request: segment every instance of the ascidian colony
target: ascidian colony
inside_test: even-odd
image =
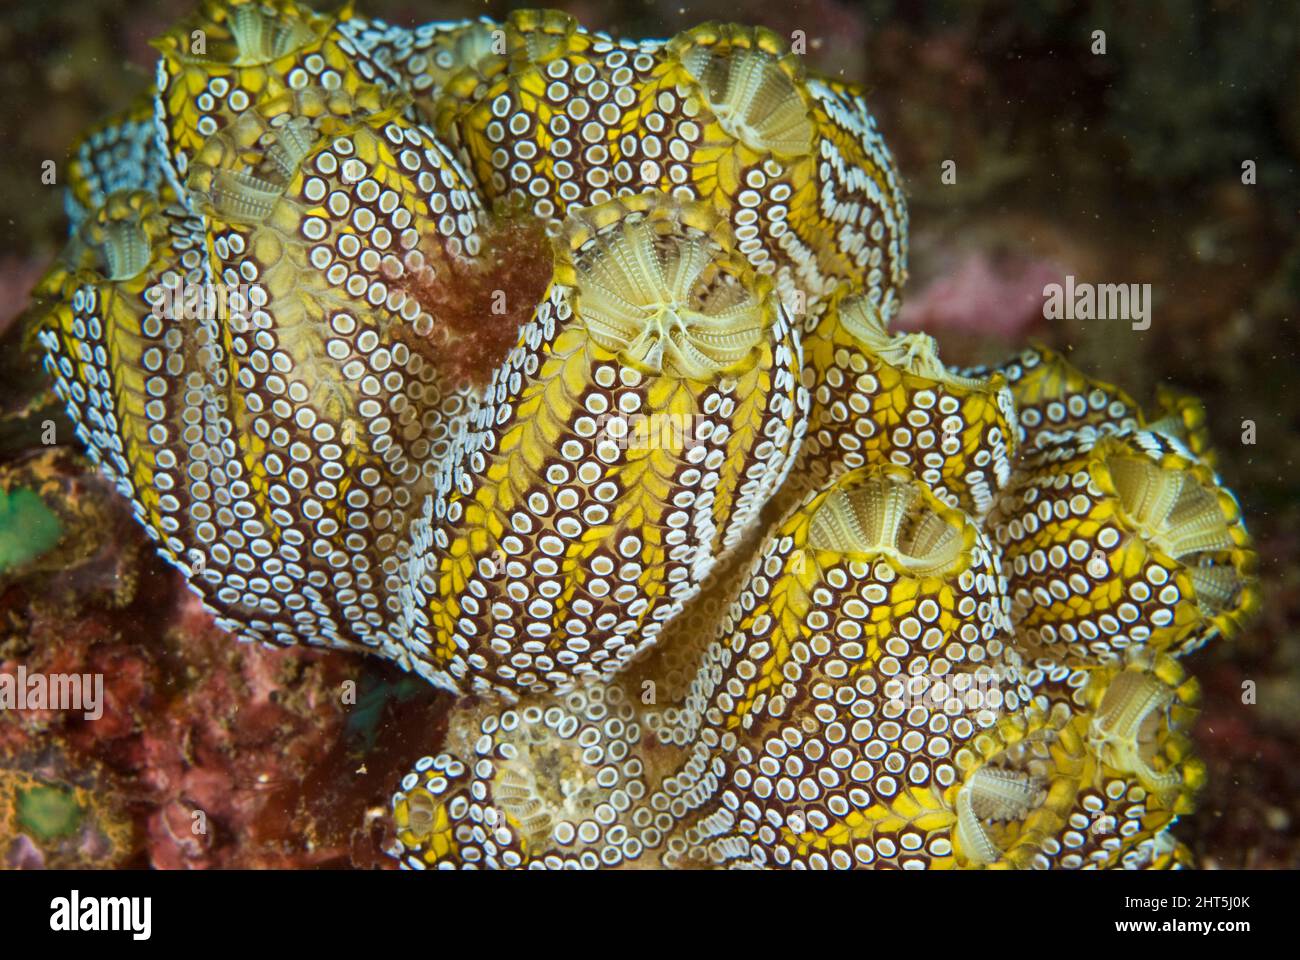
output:
[[[1221,480],[1202,404],[1170,390],[1148,406],[1042,345],[981,368],[945,365],[933,336],[896,326],[908,289],[909,216],[903,178],[858,85],[816,73],[786,36],[760,26],[707,22],[665,39],[619,39],[555,10],[405,27],[370,18],[350,4],[326,14],[291,0],[211,0],[153,42],[160,56],[150,93],[86,134],[73,151],[67,186],[68,246],[37,285],[35,349],[84,452],[231,643],[328,648],[379,657],[456,698],[444,731],[432,731],[389,791],[387,856],[405,868],[1169,869],[1194,863],[1169,828],[1195,806],[1208,774],[1190,739],[1201,693],[1183,658],[1208,644],[1230,644],[1260,605],[1255,556],[1238,501]]]

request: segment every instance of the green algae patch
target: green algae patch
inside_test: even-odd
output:
[[[20,827],[36,839],[46,841],[70,835],[76,831],[82,819],[83,812],[73,792],[53,786],[39,784],[26,789],[16,788],[17,821]]]
[[[62,536],[63,528],[58,516],[47,506],[39,495],[28,489],[21,488],[10,491],[0,489],[0,574],[25,565],[53,548]]]

